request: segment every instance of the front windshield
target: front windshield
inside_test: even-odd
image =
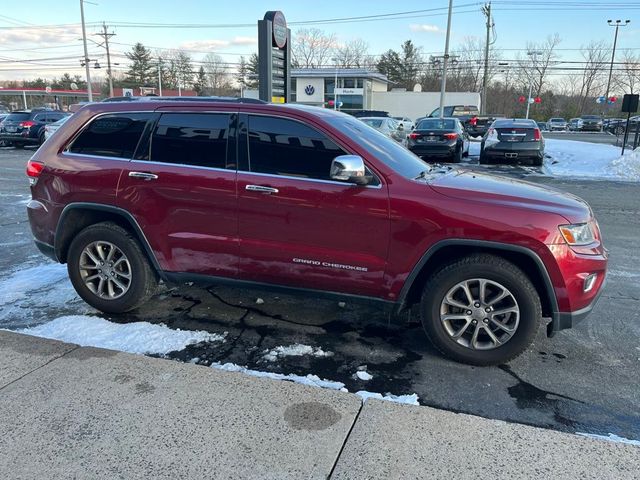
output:
[[[377,158],[403,177],[410,179],[416,178],[422,172],[429,169],[428,165],[396,141],[381,133],[377,130],[368,126],[364,123],[352,118],[347,117],[345,118],[336,119],[336,126],[369,153]]]

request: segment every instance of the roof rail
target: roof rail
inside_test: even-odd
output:
[[[214,102],[218,103],[222,102],[235,103],[267,104],[267,102],[258,99],[238,97],[208,96],[181,96],[177,97],[173,96],[123,96],[119,97],[112,97],[102,100],[102,102],[116,102],[139,101],[157,101],[208,102]]]

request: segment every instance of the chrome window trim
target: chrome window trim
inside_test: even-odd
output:
[[[343,186],[364,188],[377,189],[382,189],[382,184],[374,185],[358,185],[354,183],[329,180],[317,179],[313,178],[290,176],[286,175],[270,174],[258,172],[253,172],[237,170],[238,174],[244,174],[256,176],[264,176],[272,178],[280,178],[293,180],[297,180],[309,182],[329,184],[339,185]]]
[[[164,165],[185,168],[216,171],[237,173],[237,169],[231,169],[215,167],[209,167],[196,165],[192,165],[180,163],[174,163],[154,161],[136,159],[127,160],[132,163],[145,164],[160,165]]]
[[[298,119],[286,116],[276,116],[271,113],[262,113],[240,112],[246,114],[248,117],[252,115],[295,121],[322,134],[337,145],[346,155],[358,155],[344,146],[341,142],[334,139],[318,129],[315,125],[310,125]],[[300,180],[304,180],[345,185],[344,184],[358,186],[355,184],[351,184],[347,182],[340,182],[329,180],[281,175],[247,171],[238,169],[238,173],[260,174],[269,176]],[[378,182],[378,185],[366,185],[365,188],[382,188],[383,183],[379,175],[368,167],[367,162],[363,157],[364,164]],[[250,154],[248,142],[249,138],[249,124],[247,124],[247,151],[249,162],[249,168],[251,165]]]
[[[85,154],[69,152],[66,150],[60,153],[65,157],[84,157],[95,158],[99,159],[112,160],[126,162],[130,162],[131,160],[130,158],[122,157],[116,157],[99,155]]]

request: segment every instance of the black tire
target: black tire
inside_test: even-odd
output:
[[[45,136],[44,132],[40,134],[39,139],[39,145],[41,145],[46,141]]]
[[[489,161],[487,157],[484,153],[484,151],[481,151],[479,157],[479,163],[480,165],[484,165],[489,164]]]
[[[13,142],[13,145],[15,149],[23,149],[24,147],[24,143],[20,142]]]
[[[542,166],[543,164],[543,158],[536,158],[532,161],[532,165],[537,166]]]
[[[498,256],[487,254],[475,254],[455,261],[442,267],[428,279],[425,285],[420,307],[422,325],[428,337],[435,347],[445,355],[459,362],[482,366],[501,364],[510,361],[526,350],[534,340],[541,322],[541,306],[539,296],[534,286],[522,270],[510,262]],[[490,350],[473,349],[457,343],[447,332],[440,318],[440,307],[445,296],[457,283],[474,278],[482,278],[501,284],[511,292],[520,310],[519,322],[514,334],[503,344]]]
[[[452,158],[452,162],[455,163],[461,163],[462,161],[463,154],[462,153],[462,147],[458,149],[457,149]]]
[[[92,225],[84,229],[75,237],[70,246],[67,257],[67,266],[70,279],[77,293],[91,306],[106,313],[122,313],[130,311],[145,303],[156,291],[157,283],[157,277],[141,247],[136,239],[125,229],[111,222],[105,222]],[[129,262],[131,279],[127,292],[118,298],[108,299],[99,296],[88,288],[81,276],[79,265],[82,252],[90,244],[97,241],[108,242],[114,245],[123,252]]]

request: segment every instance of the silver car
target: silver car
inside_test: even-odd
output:
[[[406,141],[407,132],[402,124],[393,118],[387,117],[363,117],[358,119],[375,129],[404,145]]]
[[[57,121],[52,123],[45,126],[44,131],[44,137],[45,141],[62,125],[70,118],[70,115],[68,115],[63,117]]]

